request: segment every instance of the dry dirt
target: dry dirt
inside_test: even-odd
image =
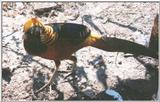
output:
[[[32,96],[32,92],[43,86],[48,80],[52,74],[51,69],[55,67],[54,61],[47,60],[42,58],[29,55],[25,52],[22,39],[24,22],[31,17],[38,16],[44,23],[59,22],[69,22],[83,24],[89,27],[92,31],[92,32],[128,40],[148,46],[148,43],[152,27],[154,18],[158,12],[159,8],[159,4],[155,2],[117,2],[119,3],[113,2],[39,2],[2,2],[2,101],[13,100],[113,100],[113,97],[105,94],[105,90],[109,88],[115,90],[122,96],[124,100],[157,100],[158,80],[158,60],[148,57],[143,56],[135,57],[133,55],[120,52],[107,52],[92,47],[88,47],[81,49],[74,54],[78,59],[76,67],[76,75],[64,79],[70,72],[73,62],[67,60],[63,60],[59,70],[59,74],[56,82],[57,86],[53,85],[40,93],[34,97]]]

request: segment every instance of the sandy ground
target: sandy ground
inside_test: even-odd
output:
[[[24,49],[22,39],[24,22],[31,17],[38,16],[44,23],[59,22],[69,22],[83,24],[89,27],[92,31],[92,32],[128,40],[147,46],[149,39],[155,15],[158,13],[159,7],[158,3],[154,2],[150,3],[136,2],[130,2],[126,3],[122,2],[117,3],[107,2],[82,2],[78,3],[74,2],[68,3],[70,2],[61,3],[63,2],[40,2],[42,3],[34,2],[2,2],[2,98],[4,101],[11,100],[92,100],[90,99],[99,100],[113,100],[113,98],[103,92],[108,88],[115,90],[122,96],[124,100],[156,100],[156,98],[158,87],[158,60],[148,57],[143,56],[137,57],[133,57],[133,55],[119,52],[107,52],[92,47],[88,47],[81,49],[74,54],[78,59],[76,67],[76,75],[64,79],[70,72],[73,62],[68,60],[63,60],[59,70],[59,74],[56,81],[57,85],[53,85],[40,93],[35,97],[32,96],[32,92],[43,86],[49,79],[52,73],[51,69],[55,67],[55,62],[38,57],[28,55]],[[44,12],[39,10],[42,8],[46,8]]]

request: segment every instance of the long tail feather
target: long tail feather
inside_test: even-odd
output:
[[[149,56],[154,58],[158,58],[158,54],[152,50],[151,49],[139,44],[129,41],[125,40],[112,37],[102,36],[104,37],[98,37],[97,40],[94,36],[92,39],[94,39],[94,43],[93,43],[89,46],[92,46],[106,51],[115,52],[120,52],[129,53],[137,55],[142,55]],[[90,38],[91,40],[91,37]]]

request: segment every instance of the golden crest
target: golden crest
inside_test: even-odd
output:
[[[33,26],[35,26],[35,25],[44,27],[44,25],[36,18],[32,18],[30,19],[24,24],[23,31],[26,32]]]

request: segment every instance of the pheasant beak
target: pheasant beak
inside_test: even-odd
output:
[[[32,27],[37,25],[38,26],[44,27],[44,25],[36,18],[32,18],[30,19],[24,24],[23,31],[26,32]]]

